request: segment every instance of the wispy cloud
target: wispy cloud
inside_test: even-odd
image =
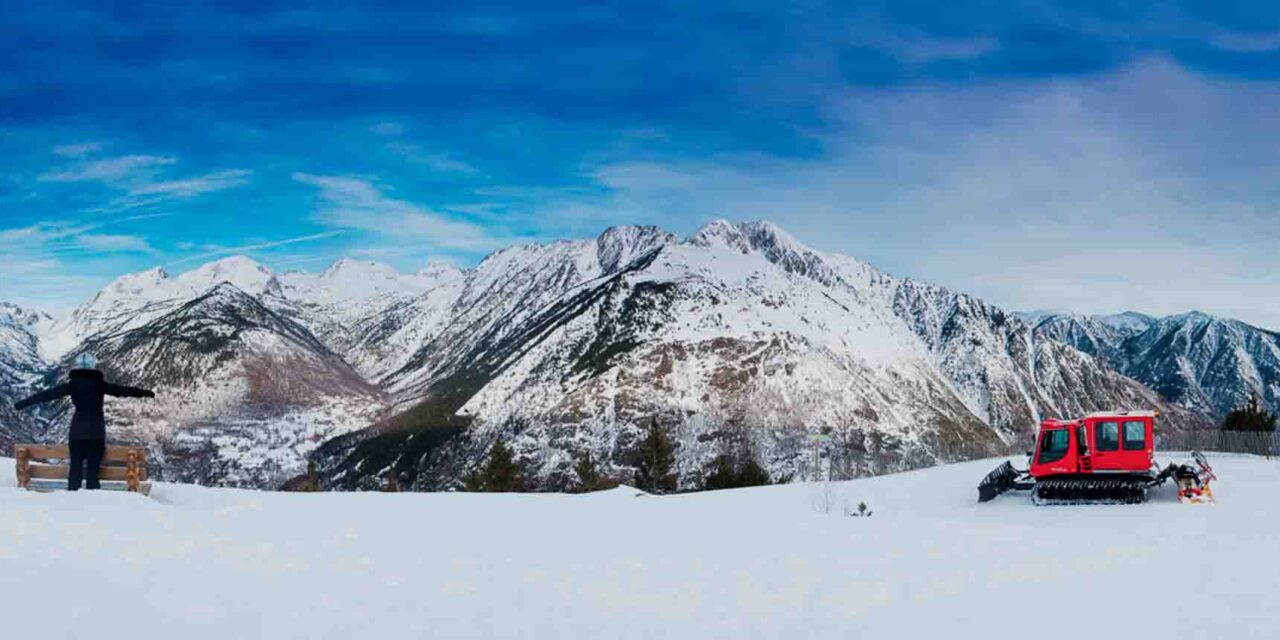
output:
[[[248,183],[253,172],[243,169],[220,170],[191,177],[170,178],[161,176],[165,168],[178,162],[177,157],[145,154],[137,154],[90,160],[82,160],[44,172],[38,176],[38,181],[52,183],[96,183],[124,193],[121,197],[101,207],[105,211],[121,211],[154,205],[168,201],[185,199],[238,187]],[[86,154],[77,147],[59,155],[71,158]]]
[[[1247,53],[1270,52],[1280,49],[1280,32],[1274,31],[1259,33],[1228,31],[1222,31],[1209,37],[1209,43],[1220,49],[1235,52]]]
[[[96,252],[123,252],[152,253],[156,252],[147,240],[139,236],[131,235],[101,234],[82,234],[74,237],[76,245],[86,250]]]
[[[236,169],[215,172],[192,178],[145,183],[129,190],[131,195],[163,195],[184,198],[225,190],[246,184],[252,172],[248,170]]]
[[[174,266],[215,257],[247,253],[272,249],[299,244],[318,241],[350,233],[350,230],[337,230],[319,233],[296,237],[235,246],[218,248],[171,262]]]
[[[318,188],[322,205],[313,218],[318,222],[330,226],[357,230],[396,238],[403,242],[421,241],[432,247],[472,251],[487,250],[503,244],[509,240],[493,233],[487,228],[402,200],[389,197],[369,180],[346,176],[323,176],[296,172],[293,176],[296,181]]]
[[[406,132],[406,127],[402,123],[393,121],[384,121],[371,126],[369,130],[377,135],[389,137],[397,137],[402,135]]]
[[[891,271],[943,284],[1011,308],[1063,307],[1084,312],[1111,312],[1129,309],[1164,314],[1199,308],[1273,327],[1280,326],[1280,311],[1255,301],[1280,298],[1280,282],[1272,277],[1280,231],[1266,202],[1274,199],[1280,166],[1271,147],[1280,130],[1275,119],[1238,117],[1280,107],[1280,90],[1268,85],[1216,81],[1191,73],[1166,60],[1150,60],[1109,76],[980,87],[946,85],[854,91],[830,102],[827,115],[839,125],[822,135],[823,154],[803,159],[738,155],[659,162],[623,161],[602,165],[590,174],[608,195],[578,195],[541,202],[546,216],[560,219],[653,221],[680,229],[693,211],[699,218],[772,219],[815,247],[861,257]]]
[[[933,38],[927,37],[903,38],[895,42],[891,48],[904,60],[913,63],[924,63],[945,60],[969,60],[993,53],[999,49],[999,42],[994,38],[987,35],[969,38]]]
[[[35,248],[52,241],[62,240],[93,229],[94,225],[43,222],[26,226],[4,229],[0,229],[0,248],[7,250],[30,249]]]
[[[478,169],[470,164],[444,153],[431,152],[424,150],[417,145],[399,142],[391,142],[386,145],[386,148],[412,163],[417,164],[439,173],[450,173],[472,175],[479,173]]]
[[[71,221],[42,221],[21,226],[0,229],[0,255],[4,255],[3,270],[8,277],[0,277],[0,298],[38,306],[48,311],[64,311],[120,272],[121,265],[129,264],[140,255],[152,255],[158,253],[146,238],[126,233],[101,233],[105,229],[141,220],[167,216],[166,212]]]
[[[0,229],[0,251],[11,254],[20,253],[27,255],[49,254],[72,249],[87,251],[116,252],[134,251],[151,252],[155,250],[143,237],[132,235],[91,233],[100,229],[132,222],[170,216],[164,212],[75,222],[47,221],[34,223],[26,226]]]
[[[175,163],[178,159],[168,156],[142,155],[126,155],[81,163],[73,167],[49,171],[40,175],[38,179],[45,182],[98,182],[112,184],[131,179],[140,179],[155,172],[158,167]]]
[[[51,151],[56,155],[68,158],[80,158],[98,151],[103,147],[102,143],[94,141],[89,141],[55,146]]]

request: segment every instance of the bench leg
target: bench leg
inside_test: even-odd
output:
[[[139,492],[139,472],[138,457],[136,452],[130,451],[127,456],[127,468],[126,472],[127,488],[129,492]]]
[[[29,452],[26,447],[19,447],[15,452],[18,487],[25,489],[29,489],[30,481]]]

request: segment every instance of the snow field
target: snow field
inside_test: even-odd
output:
[[[588,495],[374,494],[283,494],[158,484],[150,499],[121,493],[36,494],[14,490],[12,460],[0,460],[0,591],[6,637],[72,638],[86,629],[138,638],[333,638],[366,637],[466,638],[984,638],[1009,632],[1043,638],[1113,637],[1274,638],[1280,628],[1280,572],[1275,561],[1280,513],[1280,462],[1251,457],[1210,454],[1222,481],[1214,485],[1218,505],[1177,505],[1170,486],[1153,491],[1151,503],[1136,506],[1032,507],[1024,494],[1009,494],[985,505],[975,504],[977,482],[997,459],[840,483],[804,484],[664,497],[642,496],[628,488]],[[845,517],[843,508],[862,500],[875,512],[871,518]]]

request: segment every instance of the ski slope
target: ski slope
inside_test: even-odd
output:
[[[1275,561],[1280,520],[1280,462],[1253,457],[1210,454],[1222,480],[1215,484],[1216,506],[1179,506],[1167,486],[1153,492],[1151,502],[1138,506],[1032,507],[1024,494],[1008,494],[989,504],[975,505],[975,485],[996,459],[829,485],[795,485],[664,497],[642,496],[627,488],[590,495],[365,494],[284,494],[157,484],[151,499],[121,493],[35,494],[14,489],[12,460],[0,460],[0,598],[4,637],[71,638],[78,628],[106,637],[157,638],[983,638],[1016,634],[1039,638],[1119,637],[1274,638],[1280,628],[1280,572]],[[845,517],[844,502],[866,501],[875,514],[869,518]]]

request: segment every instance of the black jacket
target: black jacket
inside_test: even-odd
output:
[[[101,371],[89,369],[78,369],[71,371],[68,382],[34,395],[15,404],[15,409],[21,410],[29,406],[70,396],[75,407],[75,411],[69,433],[69,440],[90,440],[105,441],[104,397],[109,395],[119,397],[155,397],[152,391],[107,383]]]

